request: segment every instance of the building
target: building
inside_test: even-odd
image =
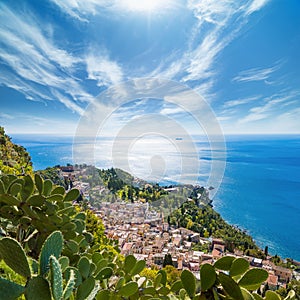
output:
[[[275,266],[273,267],[274,273],[277,276],[279,280],[287,283],[288,282],[292,279],[292,271],[289,269],[279,266]]]

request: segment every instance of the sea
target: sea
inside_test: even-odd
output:
[[[197,174],[198,183],[207,187],[208,180],[213,167],[214,159],[218,160],[225,169],[220,171],[216,182],[209,180],[209,186],[214,187],[213,194],[213,206],[227,222],[240,228],[250,234],[262,249],[267,245],[271,254],[277,254],[284,258],[292,258],[300,262],[300,135],[231,135],[225,137],[225,146],[222,150],[222,155],[215,157],[213,152],[221,149],[212,149],[208,141],[197,137],[193,139],[197,153],[199,168],[201,174]],[[12,137],[14,142],[24,146],[29,152],[32,158],[34,170],[43,169],[49,166],[79,163],[78,159],[83,159],[82,163],[92,163],[100,168],[121,167],[139,177],[148,180],[157,181],[161,184],[173,184],[179,181],[186,181],[190,178],[195,179],[194,168],[189,168],[194,172],[189,172],[183,167],[178,169],[178,165],[183,164],[185,157],[194,155],[188,151],[177,153],[178,148],[171,145],[168,149],[169,140],[146,140],[135,141],[135,145],[128,148],[125,156],[129,162],[123,165],[118,156],[118,152],[113,152],[113,138],[97,139],[91,148],[87,142],[81,141],[79,149],[90,149],[88,154],[82,150],[83,156],[74,160],[74,141],[72,137],[66,137],[30,135],[15,135]],[[100,155],[94,155],[93,161],[84,161],[92,150]],[[156,168],[153,174],[153,162],[164,168]],[[180,137],[176,139],[177,144],[185,140]],[[163,171],[163,176],[157,177]],[[181,171],[182,176],[178,177]]]

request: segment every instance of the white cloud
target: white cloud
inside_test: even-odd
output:
[[[84,0],[86,1],[78,0],[49,0],[56,4],[59,8],[67,14],[74,18],[78,19],[80,21],[87,22],[88,20],[88,15],[95,15],[99,13],[100,9],[105,8],[106,8],[112,5],[112,1],[106,0]]]
[[[171,107],[167,105],[168,106],[164,105],[166,106],[159,112],[164,115],[168,115],[181,114],[185,112],[182,108],[178,106],[179,107],[174,106],[176,107]]]
[[[97,81],[98,86],[103,86],[115,85],[122,81],[123,77],[123,73],[121,68],[116,61],[111,61],[107,55],[102,55],[88,54],[86,57],[86,65],[87,67],[88,79],[92,79]]]
[[[268,68],[254,68],[240,72],[237,76],[233,78],[233,81],[241,82],[258,81],[264,81],[268,79],[273,73],[279,69],[279,65],[276,65],[276,66]]]
[[[51,29],[50,25],[44,24],[41,26],[40,22],[35,16],[28,13],[13,11],[3,4],[0,4],[0,17],[2,21],[0,24],[0,42],[2,46],[0,50],[0,61],[3,66],[3,70],[0,75],[0,84],[10,87],[24,94],[27,99],[35,101],[41,101],[58,100],[74,111],[80,114],[80,110],[75,102],[89,102],[92,96],[88,94],[73,75],[74,67],[83,62],[82,59],[75,56],[63,49],[57,47],[51,37],[46,33],[50,31],[43,32],[43,28],[47,27]],[[69,101],[61,101],[62,96]],[[55,96],[60,95],[58,99]]]
[[[1,119],[4,120],[10,120],[14,119],[14,115],[13,117],[12,115],[0,112],[0,121]]]
[[[213,97],[212,90],[214,86],[218,72],[216,62],[222,50],[238,36],[241,28],[247,23],[250,12],[263,8],[267,1],[248,1],[242,5],[239,1],[223,0],[219,1],[211,0],[202,0],[204,1],[188,0],[187,5],[188,9],[195,15],[195,24],[191,31],[190,37],[187,43],[186,51],[181,54],[176,53],[176,58],[170,62],[166,61],[162,62],[157,69],[153,71],[150,75],[171,79],[176,78],[188,84],[197,82],[197,88],[203,96],[211,100]],[[200,41],[198,37],[202,37]]]
[[[82,115],[84,112],[84,110],[69,98],[70,97],[65,96],[56,90],[52,90],[52,94],[62,103],[68,108],[74,112],[79,113],[77,114]]]
[[[242,118],[238,120],[238,123],[247,123],[255,121],[264,119],[274,114],[278,114],[278,112],[282,112],[282,109],[295,102],[295,98],[299,99],[300,92],[298,91],[291,91],[289,92],[284,92],[276,94],[264,100],[265,103],[259,106],[252,107],[249,111],[249,114]]]
[[[250,102],[255,101],[261,98],[261,96],[252,96],[254,97],[250,97],[241,99],[231,100],[226,102],[223,106],[223,107],[227,109],[228,108],[234,107],[246,104]]]
[[[13,119],[6,119],[4,124],[7,132],[12,133],[22,134],[26,134],[29,132],[32,134],[55,134],[55,136],[62,135],[74,135],[76,127],[76,122],[75,122],[53,118],[50,118],[46,116],[37,116],[32,114],[26,113],[22,113],[14,112]],[[20,122],[16,122],[17,119]]]
[[[269,2],[271,1],[269,0],[253,0],[250,5],[246,10],[246,14],[248,15],[253,13],[254,12],[259,10]]]

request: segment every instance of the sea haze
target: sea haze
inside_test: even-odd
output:
[[[230,223],[238,226],[251,234],[262,249],[267,245],[272,254],[278,254],[283,257],[291,257],[299,261],[300,257],[300,141],[300,135],[244,135],[242,136],[226,136],[227,155],[223,155],[226,165],[225,173],[220,186],[213,200],[214,208]],[[73,163],[72,147],[73,137],[63,137],[28,135],[14,135],[13,141],[24,146],[30,152],[35,169],[42,169],[59,164]],[[198,151],[200,171],[198,178],[199,184],[205,185],[210,171],[212,152],[207,141],[195,139],[195,143]],[[148,156],[140,144],[139,147],[133,148],[133,157],[128,159],[132,161],[129,171],[141,176],[145,173],[148,180],[151,173],[149,160],[154,154],[153,150]],[[174,183],[178,178],[178,164],[180,164],[180,155],[171,149],[171,153],[165,156],[165,177],[159,181],[166,184]],[[94,161],[98,167],[107,168],[113,165],[111,154],[112,139],[102,139],[103,147]],[[190,177],[194,178],[194,174],[186,174],[185,181]]]

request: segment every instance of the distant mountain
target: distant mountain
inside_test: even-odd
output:
[[[30,155],[24,147],[16,144],[12,142],[10,137],[6,134],[4,128],[0,126],[0,173],[5,174],[13,174],[17,175],[28,174],[32,174],[33,172],[32,164]]]

